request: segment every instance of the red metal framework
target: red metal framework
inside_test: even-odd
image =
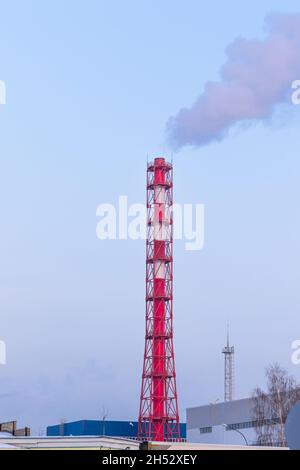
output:
[[[173,341],[173,218],[172,214],[173,198],[173,166],[162,158],[156,158],[153,163],[148,164],[147,171],[147,231],[146,254],[146,330],[144,360],[140,403],[138,437],[139,439],[149,441],[171,441],[180,439],[180,434]]]

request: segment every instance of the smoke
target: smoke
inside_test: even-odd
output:
[[[265,40],[249,40],[241,38],[236,39],[226,50],[227,59],[220,72],[221,79],[217,82],[207,82],[202,93],[190,108],[182,108],[176,116],[170,118],[167,124],[168,141],[173,149],[178,149],[186,145],[202,146],[214,141],[220,141],[224,139],[232,126],[243,123],[248,124],[266,120],[272,116],[275,106],[290,99],[292,92],[291,88],[293,80],[300,79],[300,14],[286,15],[276,14],[267,17],[265,23],[267,34]]]

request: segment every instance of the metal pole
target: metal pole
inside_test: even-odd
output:
[[[228,427],[229,426],[225,424],[221,425],[227,430],[236,432],[236,433],[240,434],[243,438],[247,446],[249,446],[248,440],[247,439],[244,434],[240,431],[236,429],[232,429]]]

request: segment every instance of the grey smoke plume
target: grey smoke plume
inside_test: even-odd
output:
[[[241,38],[235,40],[226,50],[227,60],[221,69],[221,79],[217,82],[207,82],[203,92],[190,108],[182,108],[176,116],[170,118],[167,124],[168,141],[175,150],[185,145],[202,146],[214,141],[220,141],[225,137],[231,127],[239,123],[248,123],[265,120],[271,116],[277,104],[285,102],[291,95],[291,85],[294,80],[300,79],[300,14],[287,15],[275,14],[266,18],[267,37],[263,40],[249,40]]]

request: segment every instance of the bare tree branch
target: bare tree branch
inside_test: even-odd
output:
[[[261,388],[256,388],[253,392],[253,406],[252,413],[255,424],[256,439],[257,445],[272,446],[286,446],[285,429],[285,423],[289,412],[296,402],[300,401],[300,387],[293,376],[289,376],[286,370],[281,367],[276,363],[266,368],[267,389],[265,393]]]

